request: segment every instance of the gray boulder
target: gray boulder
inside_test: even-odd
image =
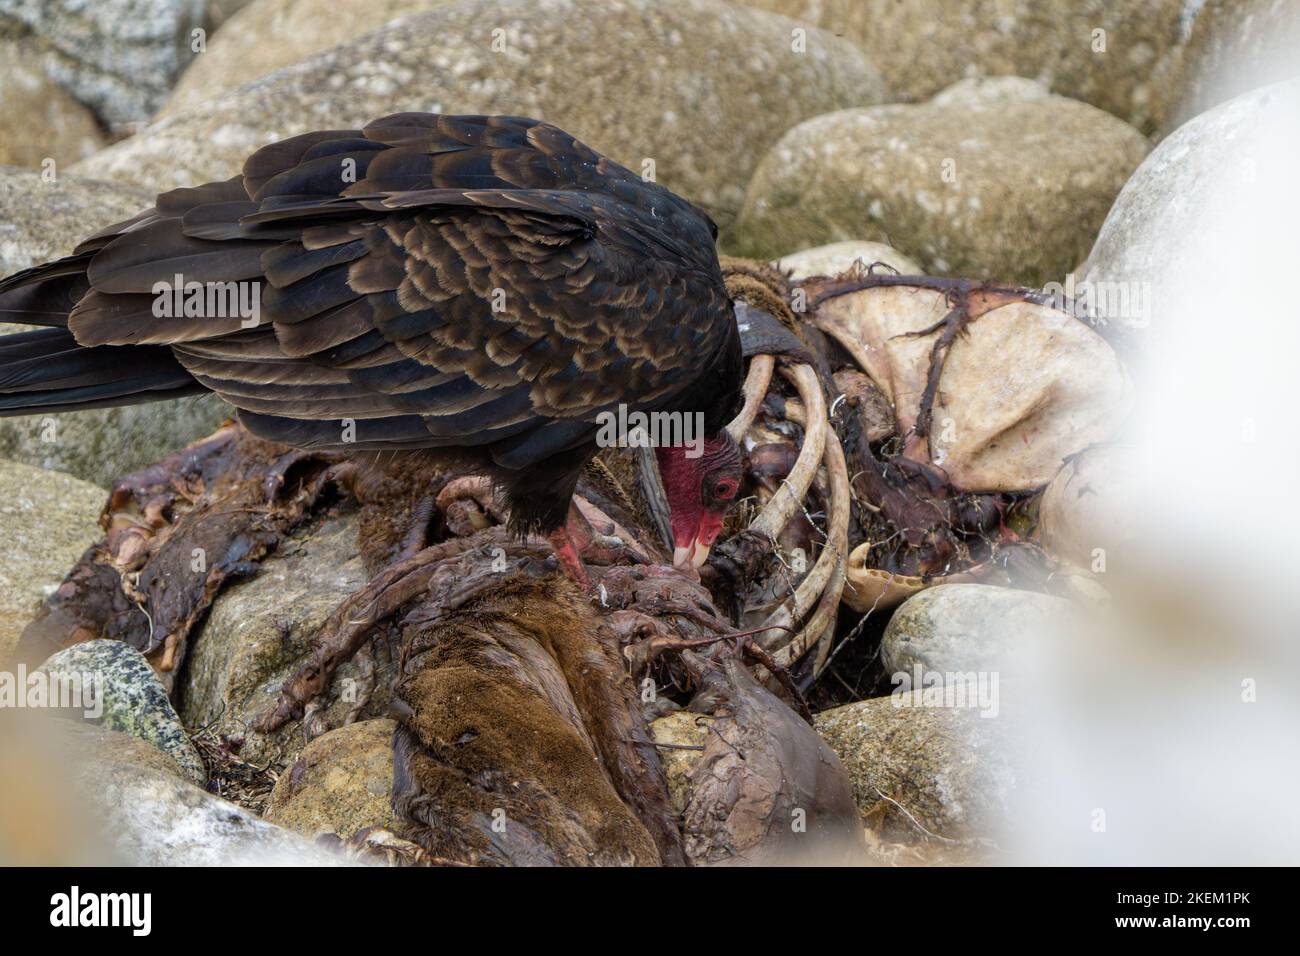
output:
[[[1075,294],[1089,297],[1098,314],[1119,326],[1138,330],[1181,327],[1180,310],[1205,300],[1201,279],[1223,268],[1225,257],[1237,257],[1233,268],[1225,272],[1226,281],[1208,285],[1216,295],[1250,287],[1254,281],[1271,281],[1269,260],[1284,261],[1287,249],[1278,246],[1277,255],[1241,257],[1238,247],[1224,239],[1224,223],[1240,223],[1240,210],[1265,201],[1273,204],[1258,225],[1284,222],[1295,205],[1293,182],[1295,146],[1300,137],[1300,81],[1295,79],[1254,90],[1197,116],[1161,142],[1132,175],[1114,202],[1088,257]]]
[[[882,639],[882,660],[888,673],[931,672],[950,674],[986,673],[1014,666],[1017,658],[1033,651],[1027,642],[1048,640],[1072,609],[1069,601],[1035,592],[982,584],[955,583],[939,585],[922,591],[905,601],[891,617]]]
[[[472,0],[404,19],[167,118],[78,164],[78,173],[160,189],[233,176],[249,153],[267,142],[315,129],[355,127],[389,113],[408,110],[529,115],[557,124],[600,151],[705,206],[725,229],[740,205],[745,182],[761,154],[791,126],[825,111],[880,102],[886,95],[878,74],[853,44],[817,29],[799,41],[791,34],[798,26],[786,18],[716,0],[685,0],[667,5],[649,0]]]
[[[338,865],[340,860],[297,834],[261,819],[246,810],[165,772],[117,763],[91,761],[79,776],[91,804],[95,808],[102,836],[117,863],[134,866]]]
[[[1180,91],[1174,102],[1175,108],[1166,112],[1162,134],[1167,134],[1183,123],[1219,104],[1258,87],[1300,76],[1300,59],[1295,55],[1300,43],[1300,6],[1292,0],[1207,0],[1197,13],[1184,51]]]
[[[0,101],[5,105],[0,114],[0,165],[39,167],[49,159],[59,166],[84,158],[103,146],[106,142],[93,113],[47,77],[38,55],[21,42],[0,38]]]
[[[750,4],[836,31],[857,43],[880,69],[899,101],[921,101],[961,78],[1013,75],[1037,79],[1059,94],[1089,103],[1126,120],[1147,134],[1165,128],[1183,93],[1186,60],[1203,35],[1235,31],[1235,24],[1272,9],[1292,5],[1289,0],[933,0],[745,0]]]
[[[791,129],[762,159],[749,184],[737,229],[738,251],[758,258],[773,258],[810,245],[849,239],[886,241],[931,274],[973,276],[1033,286],[1061,277],[1084,256],[1118,191],[1147,152],[1147,141],[1129,125],[1087,104],[1050,94],[1032,81],[1009,77],[958,83],[928,103],[849,109],[818,116]]]
[[[17,39],[40,57],[47,75],[96,113],[109,128],[118,130],[150,116],[163,102],[180,71],[191,55],[193,30],[205,28],[208,0],[75,0],[0,0],[0,35]]]
[[[71,253],[83,238],[105,226],[127,219],[153,204],[154,192],[136,186],[103,182],[65,174],[63,162],[56,162],[52,178],[39,172],[9,167],[0,168],[0,275],[4,276]]]
[[[193,58],[155,120],[203,104],[217,95],[346,42],[403,17],[430,11],[458,0],[257,0],[232,13],[210,37],[206,49]]]
[[[63,471],[107,488],[115,478],[153,462],[214,430],[233,410],[216,396],[205,395],[134,406],[0,419],[0,457],[50,470]],[[69,254],[81,239],[102,227],[128,218],[153,204],[153,192],[134,186],[101,182],[69,175],[58,168],[52,181],[37,172],[7,168],[0,170],[0,274],[6,275]],[[0,333],[19,331],[23,327],[0,325]]]
[[[83,552],[103,535],[97,520],[107,498],[102,488],[57,472],[48,472],[31,466],[0,460],[0,538],[4,543],[5,558],[0,563],[0,669],[8,668],[10,656],[26,624],[36,613],[44,599],[55,590]]]

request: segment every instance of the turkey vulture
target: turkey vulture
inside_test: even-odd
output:
[[[546,533],[566,573],[586,581],[570,516],[577,477],[597,450],[599,426],[617,411],[702,416],[702,443],[661,445],[655,450],[669,506],[676,564],[702,564],[740,487],[740,453],[724,427],[739,405],[743,362],[737,326],[715,250],[716,227],[699,208],[599,154],[555,126],[522,117],[402,113],[380,119],[359,130],[322,130],[271,143],[252,154],[234,179],[159,194],[154,208],[88,237],[70,256],[0,280],[0,320],[46,327],[0,338],[0,416],[139,403],[211,390],[237,408],[240,422],[256,436],[301,447],[340,450],[414,450],[446,457],[489,474],[508,507],[513,531]]]

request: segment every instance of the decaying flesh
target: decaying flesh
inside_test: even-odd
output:
[[[373,835],[356,852],[404,862],[677,864],[717,859],[733,846],[737,859],[752,859],[764,839],[783,840],[789,822],[773,817],[768,834],[744,811],[781,779],[802,794],[822,787],[808,766],[785,765],[791,754],[771,749],[773,735],[749,732],[730,742],[764,771],[714,793],[707,853],[689,855],[646,722],[657,710],[711,706],[718,719],[739,719],[749,687],[720,696],[716,689],[736,683],[734,668],[772,669],[792,703],[799,698],[783,667],[718,611],[696,574],[656,563],[593,567],[601,589],[593,601],[557,574],[545,541],[511,539],[480,482],[423,472],[412,459],[346,465],[259,442],[232,426],[118,483],[105,517],[112,534],[85,555],[27,635],[36,654],[94,636],[129,638],[159,667],[182,667],[184,641],[201,640],[203,616],[225,582],[250,573],[286,531],[308,528],[328,510],[361,508],[361,551],[375,574],[365,589],[345,597],[315,635],[314,648],[260,726],[269,729],[303,717],[303,732],[313,737],[329,728],[320,718],[334,668],[379,632],[398,627],[405,649],[394,695],[396,780],[393,803],[404,826],[396,835]],[[649,561],[663,561],[652,535],[637,524],[616,475],[598,475],[579,484],[583,508],[595,528],[618,535]],[[804,799],[816,832],[856,828],[856,813]],[[777,697],[763,690],[764,718],[809,725]],[[219,557],[196,572],[189,563],[197,548]],[[694,642],[700,664],[685,665],[682,642]]]
[[[947,354],[973,321],[997,307],[1040,300],[1039,294],[985,283],[863,272],[791,286],[765,265],[724,262],[750,359],[742,410],[728,428],[746,453],[745,497],[701,575],[665,566],[667,514],[650,455],[600,455],[580,481],[574,507],[601,546],[585,556],[594,586],[586,595],[562,577],[545,540],[510,538],[500,506],[482,476],[432,472],[417,454],[348,462],[256,441],[234,425],[116,483],[101,520],[107,537],[87,551],[23,636],[19,651],[33,664],[68,644],[101,636],[122,640],[143,651],[170,686],[221,587],[251,573],[287,533],[307,531],[331,509],[360,509],[360,549],[372,580],[342,599],[257,729],[270,732],[300,720],[308,738],[328,729],[321,716],[336,668],[381,635],[400,635],[402,654],[394,694],[397,834],[375,830],[346,847],[363,858],[430,864],[854,862],[862,835],[843,768],[812,729],[803,694],[861,629],[862,618],[840,620],[841,603],[865,615],[940,580],[985,580],[1050,590],[1072,587],[1072,577],[1024,536],[1031,492],[972,493],[959,489],[926,452]],[[916,288],[943,298],[943,319],[908,335],[932,338],[917,365],[917,408],[903,425],[872,372],[872,357],[818,313],[824,302],[876,287]],[[683,813],[674,813],[649,720],[685,709],[709,726]]]
[[[932,463],[929,449],[936,407],[961,396],[946,396],[939,388],[952,347],[985,316],[1009,314],[1007,310],[1033,308],[1052,315],[1056,326],[1099,342],[1106,342],[1121,357],[1125,343],[1114,330],[1095,322],[1068,303],[1051,302],[1043,293],[984,282],[856,271],[840,277],[810,279],[801,286],[815,325],[834,341],[833,376],[843,395],[833,417],[848,459],[853,501],[850,588],[844,600],[859,610],[885,608],[930,583],[953,580],[984,580],[1038,588],[1050,559],[1025,544],[1023,533],[1032,522],[1024,510],[1040,487],[1032,480],[994,492],[974,493],[956,485],[942,464]],[[906,371],[916,382],[890,379],[882,355],[853,333],[838,305],[842,297],[877,293],[907,301],[937,302],[938,321],[894,336],[891,342],[917,341],[916,369]],[[882,385],[904,391],[908,406],[888,409],[896,425],[889,433]]]
[[[145,654],[168,686],[184,658],[186,641],[225,583],[253,574],[261,558],[274,549],[281,537],[303,522],[329,495],[336,459],[263,442],[228,424],[214,434],[116,482],[99,520],[107,536],[88,550],[21,635],[18,657],[34,664],[70,644],[97,637],[124,641]]]

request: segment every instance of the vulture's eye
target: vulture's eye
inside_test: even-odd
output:
[[[719,480],[714,484],[713,491],[713,497],[724,500],[732,498],[736,494],[737,488],[737,482],[733,479],[728,478]]]

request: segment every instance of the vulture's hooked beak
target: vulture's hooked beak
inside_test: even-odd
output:
[[[686,535],[675,536],[673,563],[675,567],[681,568],[692,567],[698,569],[706,562],[713,544],[721,531],[725,518],[725,514],[705,510],[701,515],[697,526],[688,539]]]

